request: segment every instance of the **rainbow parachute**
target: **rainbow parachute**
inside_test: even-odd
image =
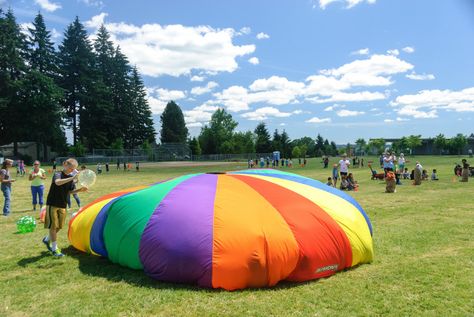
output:
[[[294,174],[268,169],[264,170],[248,170],[218,174],[191,174],[148,186],[142,186],[107,195],[88,205],[71,220],[69,226],[69,240],[74,247],[85,252],[107,257],[113,262],[135,269],[142,269],[153,278],[164,281],[196,284],[203,287],[220,288],[230,290],[252,287],[273,286],[282,280],[295,281],[305,281],[329,276],[338,271],[363,263],[370,263],[373,258],[372,228],[369,219],[358,203],[351,196],[317,181]]]

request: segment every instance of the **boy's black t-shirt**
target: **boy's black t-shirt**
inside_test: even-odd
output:
[[[61,208],[66,208],[67,204],[67,198],[69,194],[69,191],[72,191],[74,189],[74,185],[73,181],[67,183],[63,185],[59,186],[55,184],[55,179],[62,179],[72,177],[62,172],[56,172],[53,176],[52,182],[47,198],[46,205],[53,206]]]

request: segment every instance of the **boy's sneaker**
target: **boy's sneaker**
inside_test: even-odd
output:
[[[52,252],[53,251],[51,246],[50,242],[46,240],[46,238],[45,236],[42,240],[42,241],[45,245],[47,247],[48,251]]]
[[[52,255],[55,257],[64,257],[64,255],[59,248],[54,251],[52,251]]]

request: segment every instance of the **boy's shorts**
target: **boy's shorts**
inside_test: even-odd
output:
[[[47,229],[54,228],[58,229],[62,229],[65,223],[66,217],[66,209],[53,206],[46,206],[45,221],[44,228]]]

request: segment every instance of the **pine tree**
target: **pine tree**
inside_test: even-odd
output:
[[[132,68],[132,74],[130,82],[131,115],[129,128],[126,129],[124,139],[128,147],[132,148],[142,144],[146,141],[150,144],[155,144],[155,135],[156,133],[153,124],[152,113],[146,97],[146,92],[145,87],[136,67]]]
[[[183,114],[180,108],[174,101],[170,101],[166,106],[160,118],[162,124],[161,133],[161,143],[185,143],[187,138],[188,132],[185,122]]]
[[[30,131],[16,124],[21,121],[23,114],[19,98],[23,82],[22,81],[27,69],[25,62],[25,58],[27,54],[25,38],[21,32],[11,9],[4,15],[0,8],[0,114],[0,143],[4,144],[14,142],[14,155],[18,155],[17,145],[16,141],[24,139]]]
[[[33,23],[33,28],[28,28],[30,35],[27,40],[29,48],[28,60],[31,68],[38,71],[43,74],[47,75],[52,78],[57,78],[58,73],[57,62],[57,54],[55,51],[53,42],[51,40],[51,33],[46,28],[43,17],[40,13],[38,13]]]
[[[287,157],[291,156],[291,142],[288,135],[284,129],[281,135],[281,141],[282,155],[283,157]]]
[[[94,99],[87,96],[94,85],[93,79],[94,73],[94,55],[84,27],[77,18],[69,25],[64,35],[64,39],[59,49],[60,86],[64,89],[64,101],[63,105],[66,111],[67,119],[72,129],[74,146],[79,141],[84,142],[79,119],[84,109],[87,108],[87,102]],[[93,128],[90,126],[84,126],[84,129]]]
[[[259,153],[267,153],[271,152],[272,148],[271,147],[270,136],[268,131],[264,122],[260,122],[257,126],[254,131],[256,135],[256,152]]]
[[[47,154],[46,146],[50,144],[54,148],[60,150],[65,147],[65,137],[64,132],[61,127],[63,114],[61,107],[62,91],[53,80],[58,78],[57,57],[51,38],[50,32],[46,28],[42,15],[38,14],[35,18],[33,28],[29,28],[30,35],[27,41],[29,50],[28,55],[30,70],[25,79],[22,96],[22,102],[27,106],[29,115],[21,121],[26,123],[29,129],[36,132],[30,135],[30,140],[38,142],[37,151],[37,157],[39,157],[39,144],[43,145],[43,153]],[[42,158],[47,161],[47,156]]]
[[[111,87],[113,99],[113,114],[115,126],[115,131],[118,132],[116,136],[124,139],[125,147],[129,148],[133,148],[137,139],[133,137],[130,138],[124,134],[130,133],[127,131],[135,129],[132,127],[137,123],[132,119],[136,117],[136,110],[132,100],[131,81],[131,67],[126,56],[121,51],[119,46],[114,50],[112,70],[109,76],[112,78]],[[129,142],[125,140],[129,138]]]
[[[97,37],[93,44],[95,55],[95,73],[97,85],[92,88],[94,92],[94,100],[90,100],[94,107],[85,110],[82,116],[92,122],[102,119],[101,125],[97,126],[93,134],[88,134],[88,142],[89,146],[94,147],[109,148],[113,142],[123,142],[124,130],[128,127],[124,123],[122,117],[117,110],[114,83],[116,79],[115,58],[115,50],[109,34],[103,24],[98,30]],[[117,92],[126,95],[128,91]],[[127,73],[121,76],[126,77]]]

